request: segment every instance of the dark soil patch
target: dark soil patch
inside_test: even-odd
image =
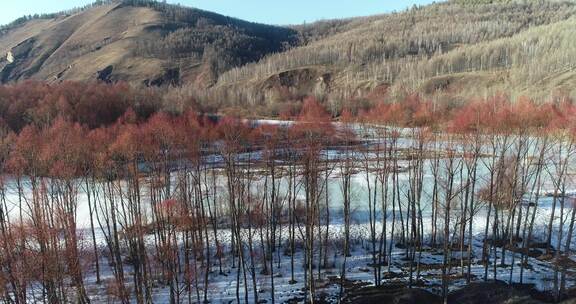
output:
[[[442,299],[438,296],[432,293],[422,289],[413,288],[411,289],[407,288],[404,284],[399,283],[397,284],[388,284],[376,287],[367,287],[355,291],[349,292],[343,302],[344,303],[350,303],[381,304],[379,303],[386,304],[388,303],[393,304],[411,304],[428,303],[432,304],[437,303],[442,303]]]
[[[551,303],[554,299],[550,294],[537,291],[532,284],[516,284],[510,285],[502,281],[494,281],[492,282],[478,282],[472,283],[456,291],[450,293],[448,297],[448,303],[461,304],[530,304]],[[391,283],[381,286],[358,287],[348,291],[343,303],[369,303],[396,304],[443,303],[442,298],[438,295],[423,289],[415,288],[409,288],[403,283]],[[565,303],[576,303],[574,299],[566,299]]]
[[[494,304],[507,303],[511,304],[515,303],[522,304],[543,303],[532,296],[535,290],[533,286],[526,284],[522,285],[518,284],[514,285],[510,285],[501,281],[491,282],[478,282],[472,283],[458,290],[451,293],[448,298],[449,303],[483,304],[486,303]]]

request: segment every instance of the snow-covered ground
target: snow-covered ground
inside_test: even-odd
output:
[[[352,177],[352,255],[346,259],[346,279],[373,283],[372,261],[368,215],[368,182],[373,183],[376,177],[361,170]],[[342,194],[339,176],[341,171],[336,164],[328,177],[328,199],[331,217],[328,232],[322,224],[320,233],[329,235],[328,253],[328,267],[319,270],[319,294],[323,293],[334,300],[340,290],[337,284],[329,283],[328,277],[340,277],[343,260],[342,249],[343,237]],[[196,290],[191,293],[192,301],[196,301],[197,294],[201,299],[206,292],[211,303],[228,303],[236,301],[236,289],[240,289],[240,298],[244,299],[244,280],[237,282],[237,269],[232,267],[231,244],[231,234],[229,229],[219,229],[217,235],[226,252],[222,260],[223,274],[219,274],[217,258],[211,258],[208,289],[204,290],[202,282],[198,282],[198,295]],[[297,282],[291,285],[291,258],[284,252],[288,245],[288,227],[284,225],[276,232],[282,235],[282,250],[273,256],[274,272],[275,300],[281,303],[303,296],[304,280],[304,253],[300,247],[294,255],[294,275]],[[420,278],[425,284],[425,288],[435,292],[440,290],[442,254],[441,249],[425,248],[420,257]],[[556,270],[552,262],[529,258],[527,267],[523,270],[523,282],[534,284],[539,290],[552,290]],[[484,265],[480,263],[486,219],[487,206],[480,203],[473,221],[473,256],[471,270],[474,280],[484,279]],[[553,193],[551,182],[545,182],[537,209],[533,240],[543,241],[551,215],[553,198],[548,194]],[[89,252],[91,245],[90,218],[86,195],[79,186],[77,218],[82,248]],[[422,201],[422,210],[425,241],[429,240],[432,228],[431,219],[432,175],[426,163]],[[504,266],[497,266],[496,271],[497,279],[514,282],[520,282],[520,254],[506,250]],[[391,272],[394,278],[384,282],[398,281],[407,282],[409,275],[404,249],[393,246],[391,267],[383,267],[384,274]],[[85,275],[90,296],[94,302],[107,302],[107,283],[97,284],[93,264],[86,265]],[[264,259],[257,249],[255,257],[259,300],[271,301],[271,277],[260,273]],[[15,181],[9,181],[7,185],[6,202],[10,216],[15,219],[20,212],[27,212],[26,203],[19,200]],[[458,264],[451,268],[451,290],[465,285],[466,279],[458,275],[464,271]],[[398,240],[400,220],[397,216],[395,235],[390,235],[392,224],[392,212],[390,203],[387,218],[387,243]],[[104,283],[114,280],[106,254],[101,254],[100,264]],[[169,288],[158,284],[155,288],[154,303],[168,303]],[[225,206],[226,197],[224,176],[219,176],[217,182],[217,202]],[[457,232],[460,212],[457,198],[451,216],[452,230]],[[567,287],[576,286],[576,274],[574,269],[565,271]],[[480,167],[478,189],[488,182],[487,169]],[[560,221],[556,210],[552,245],[557,243]],[[97,230],[97,243],[101,252],[105,253],[105,241],[101,230]],[[408,188],[409,177],[407,173],[399,173],[401,189]],[[566,218],[575,206],[567,203],[564,221],[564,231],[568,230],[569,222]],[[247,277],[249,302],[254,301],[252,289],[252,277]],[[377,216],[376,231],[381,232],[384,215],[380,212]],[[257,193],[262,190],[263,179],[254,182],[252,192]],[[286,193],[288,183],[285,178],[279,181],[280,193]],[[339,151],[326,151],[326,157],[332,160],[338,159]],[[254,229],[255,248],[259,248],[259,231]],[[494,270],[491,261],[487,279],[494,279]],[[500,247],[496,252],[497,260],[495,264],[500,265],[502,252]],[[36,286],[28,291],[41,296],[40,286]],[[360,168],[363,155],[353,154]],[[576,194],[576,186],[565,192],[570,196]],[[216,164],[221,160],[216,156],[212,156],[209,161]],[[451,256],[456,259],[464,252],[454,251]],[[443,229],[443,215],[438,220],[439,229]],[[126,264],[128,285],[130,281],[130,267]],[[406,161],[400,161],[399,166],[404,168],[408,165]],[[305,200],[302,188],[297,198]],[[406,212],[405,208],[395,210],[396,214]],[[25,196],[31,196],[30,189],[25,188]],[[246,228],[242,233],[245,241],[248,237]],[[576,262],[573,250],[568,257]],[[402,145],[409,145],[411,140],[405,140]],[[302,236],[297,232],[297,238],[302,243]],[[148,241],[152,249],[153,240],[149,237]],[[183,292],[182,298],[187,300],[187,293]],[[256,152],[250,159],[259,157]],[[562,243],[566,242],[564,233]],[[213,254],[217,249],[211,248]],[[238,157],[245,159],[246,155]],[[511,266],[513,258],[515,263]]]
[[[356,218],[351,233],[353,241],[353,250],[346,262],[346,279],[372,284],[374,279],[371,266],[372,258],[368,223]],[[295,262],[294,273],[297,283],[291,284],[290,257],[283,252],[274,254],[274,274],[275,298],[278,303],[284,303],[291,299],[303,297],[304,279],[304,256],[302,250],[298,250],[294,258]],[[231,255],[227,254],[223,259],[223,274],[219,274],[217,260],[212,257],[212,269],[207,290],[203,290],[203,283],[199,282],[201,299],[206,291],[211,303],[236,303],[237,269],[232,267]],[[421,268],[420,277],[426,289],[437,293],[441,292],[441,265],[443,260],[442,249],[433,249],[426,247],[420,259]],[[329,277],[340,277],[343,259],[342,255],[343,229],[341,222],[329,225],[330,242],[328,256],[329,267],[321,269],[319,280],[327,283]],[[552,290],[553,285],[554,267],[551,263],[528,257],[529,267],[524,268],[523,283],[534,284],[537,289],[544,291]],[[474,230],[473,257],[471,269],[473,280],[484,280],[484,266],[479,260],[482,251],[483,225],[486,217],[478,216],[474,222]],[[505,266],[500,266],[501,258],[501,249],[497,248],[497,280],[510,281],[511,262],[514,254],[515,261],[512,273],[512,282],[520,283],[520,254],[506,251]],[[393,245],[392,262],[389,269],[394,278],[383,282],[409,282],[408,263],[405,259],[405,250]],[[257,265],[257,280],[259,299],[271,303],[271,277],[259,274],[263,266]],[[450,290],[454,290],[466,284],[466,279],[458,274],[462,272],[466,273],[467,269],[454,265],[451,270]],[[105,300],[105,284],[97,285],[95,277],[91,271],[87,282],[94,295],[94,300]],[[154,293],[154,303],[168,303],[169,291],[167,287],[157,286]],[[318,289],[319,294],[325,293],[336,302],[339,291],[339,285],[332,283]],[[566,287],[576,286],[576,273],[573,269],[566,272]],[[104,280],[114,280],[106,258],[102,258]],[[229,245],[230,239],[230,231],[222,228],[218,233],[219,241]],[[248,301],[253,302],[251,278],[248,272]],[[239,287],[242,302],[244,298],[244,282],[241,276]],[[494,279],[493,264],[489,264],[488,279]],[[457,260],[462,252],[454,251],[451,256]],[[544,224],[539,224],[535,231],[544,231]],[[263,256],[257,253],[256,259],[260,264]],[[283,227],[282,235],[288,236],[287,227]],[[383,266],[383,275],[388,274],[388,266]],[[89,248],[90,241],[85,237],[85,247]],[[382,226],[378,224],[376,228],[379,232]],[[243,230],[243,234],[247,239],[247,231]],[[89,231],[84,231],[83,235],[88,236]],[[192,293],[193,302],[197,294]],[[576,256],[572,255],[571,259],[576,260]],[[392,228],[389,222],[388,232]],[[324,226],[321,233],[325,233]],[[287,242],[283,247],[287,249]],[[543,237],[540,233],[538,238]]]

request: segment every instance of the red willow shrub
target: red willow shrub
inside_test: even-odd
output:
[[[136,160],[160,161],[164,153],[199,159],[199,153],[207,148],[218,149],[213,144],[220,142],[238,152],[250,149],[260,141],[266,142],[270,136],[250,135],[252,127],[238,118],[224,117],[215,122],[190,110],[178,115],[160,112],[160,104],[152,91],[141,93],[122,83],[111,85],[107,84],[66,82],[56,85],[49,85],[36,82],[24,82],[19,84],[0,87],[0,123],[4,140],[3,150],[7,156],[6,168],[13,172],[28,173],[32,171],[49,175],[82,175],[103,166],[109,161]],[[370,110],[361,112],[357,120],[348,109],[341,112],[340,120],[347,123],[356,121],[401,127],[427,127],[432,130],[453,133],[526,133],[567,132],[573,135],[576,131],[576,107],[570,98],[561,98],[539,104],[523,96],[514,102],[502,95],[453,106],[421,99],[418,95],[409,95],[403,101],[394,103],[377,102]],[[297,122],[286,133],[261,128],[260,133],[270,133],[292,142],[297,146],[325,145],[337,135],[332,118],[320,102],[309,96],[302,102],[300,114],[290,116]]]
[[[17,180],[19,198],[25,198],[24,187],[33,185],[31,205],[20,203],[34,217],[29,229],[36,240],[50,250],[29,248],[31,258],[17,251],[29,236],[18,236],[18,230],[0,229],[3,254],[22,257],[23,265],[37,259],[40,268],[48,268],[62,252],[66,258],[39,278],[49,294],[55,294],[61,282],[71,279],[79,298],[87,296],[83,284],[82,253],[75,233],[77,197],[82,187],[95,190],[89,201],[91,228],[103,228],[109,259],[114,270],[113,293],[125,303],[129,300],[123,265],[127,259],[134,270],[134,291],[140,303],[151,302],[150,284],[157,272],[169,286],[172,302],[179,302],[181,283],[178,272],[184,269],[188,296],[202,288],[206,302],[210,268],[217,265],[221,274],[228,255],[238,270],[235,280],[239,291],[241,279],[247,293],[250,277],[257,302],[257,268],[266,263],[262,274],[274,282],[274,254],[282,240],[275,237],[285,215],[289,228],[292,283],[296,283],[294,275],[294,255],[297,247],[304,249],[307,296],[314,297],[316,278],[321,278],[316,252],[323,250],[325,265],[329,242],[329,199],[326,191],[331,170],[335,168],[323,154],[327,146],[344,144],[343,153],[349,153],[346,160],[351,160],[355,123],[411,128],[413,144],[407,151],[411,204],[401,204],[400,192],[398,142],[401,133],[398,129],[381,128],[379,135],[386,139],[373,148],[360,151],[365,160],[344,162],[340,167],[344,201],[345,225],[349,231],[351,212],[350,180],[359,165],[376,175],[366,175],[366,181],[374,191],[369,198],[372,245],[376,243],[376,209],[391,211],[394,220],[398,208],[401,224],[398,234],[414,260],[424,241],[424,235],[416,228],[424,225],[419,214],[425,159],[432,158],[435,196],[432,245],[450,238],[450,213],[451,203],[439,204],[439,197],[462,193],[461,209],[471,220],[474,216],[476,199],[489,203],[495,231],[505,208],[517,217],[504,229],[514,232],[514,223],[528,223],[529,219],[518,199],[529,188],[538,189],[539,185],[527,185],[529,169],[544,172],[545,158],[541,157],[535,169],[522,166],[534,166],[527,148],[531,135],[539,135],[571,153],[557,153],[558,164],[565,164],[575,147],[572,142],[562,147],[562,143],[576,135],[576,107],[570,99],[559,99],[540,104],[526,98],[511,101],[502,95],[458,105],[448,105],[423,99],[416,94],[396,103],[378,102],[355,118],[353,108],[341,111],[339,129],[333,123],[333,118],[317,99],[310,97],[301,102],[301,110],[287,113],[295,122],[286,126],[264,125],[256,127],[238,117],[209,118],[190,110],[180,114],[162,112],[158,96],[151,92],[138,92],[125,85],[65,83],[52,86],[39,83],[28,82],[0,88],[0,165]],[[480,143],[484,136],[502,140],[488,139],[494,148],[488,168],[492,176],[486,189],[476,189],[476,167],[481,154]],[[391,266],[392,244],[381,239],[378,251],[373,249],[373,265],[380,265],[373,277],[378,283],[384,262]],[[562,191],[566,165],[560,165],[547,173],[555,178],[556,192]],[[218,226],[231,229],[231,244],[218,243]],[[11,293],[23,293],[18,284],[28,278],[0,277],[0,281],[12,282]],[[444,235],[435,240],[442,208],[447,208]],[[460,219],[459,244],[463,252],[466,239],[466,218]],[[286,200],[281,198],[278,178],[283,175],[289,180]],[[158,240],[155,253],[144,241],[145,233],[154,233]],[[263,191],[252,193],[255,177],[264,177]],[[209,154],[222,161],[218,167],[208,163],[204,157]],[[129,259],[119,245],[121,237],[128,243]],[[392,197],[391,205],[378,206],[378,189],[383,202]],[[254,230],[260,241],[244,234],[246,227]],[[491,245],[485,239],[483,259],[489,254]],[[452,153],[440,155],[443,140]],[[56,200],[48,195],[50,188],[58,187]],[[351,248],[348,232],[342,248]],[[468,181],[456,186],[457,174]],[[261,159],[247,152],[261,150]],[[4,264],[0,267],[17,269],[19,265]],[[464,154],[454,153],[456,146],[463,147]],[[17,224],[0,219],[0,226]],[[174,166],[187,165],[174,174]],[[61,234],[66,240],[64,245],[57,241]],[[187,265],[180,265],[180,251]],[[491,219],[488,212],[485,236]],[[227,177],[217,186],[218,176]],[[27,226],[20,214],[20,227]],[[154,207],[147,210],[142,207],[149,203]],[[449,276],[445,272],[444,283],[448,284]],[[132,233],[123,234],[116,227]],[[94,257],[100,251],[94,246]],[[446,165],[448,174],[440,170]],[[529,249],[530,241],[522,245]],[[436,141],[439,134],[446,137]]]
[[[19,84],[0,86],[0,118],[13,131],[20,131],[27,125],[31,124],[41,128],[52,124],[58,116],[72,122],[77,122],[92,128],[113,124],[130,108],[135,110],[139,119],[146,119],[161,108],[161,98],[153,90],[138,91],[123,83],[111,84],[95,83],[65,82],[53,85],[31,81],[26,81]]]
[[[169,122],[166,114],[153,115],[162,110],[163,102],[158,92],[153,90],[137,90],[124,83],[114,84],[67,82],[51,85],[40,82],[28,81],[16,84],[0,86],[0,126],[18,133],[29,125],[41,129],[49,127],[59,119],[79,124],[89,129],[111,126],[115,124],[143,123],[150,119],[156,124],[160,123],[177,125],[176,130],[187,124],[183,117]],[[568,98],[556,98],[540,104],[522,96],[512,103],[505,95],[497,95],[489,98],[456,105],[452,105],[424,100],[418,94],[412,94],[397,102],[389,103],[379,99],[373,103],[371,109],[361,111],[360,115],[364,121],[401,127],[441,127],[446,131],[460,132],[480,128],[485,132],[519,131],[520,129],[543,130],[571,128],[571,120],[576,111],[572,100]],[[332,120],[325,108],[311,96],[301,102],[299,113],[286,113],[281,117],[294,119],[312,128],[316,128]]]

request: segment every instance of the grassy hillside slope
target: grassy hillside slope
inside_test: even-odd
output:
[[[0,53],[4,59],[0,63],[0,81],[5,83],[27,79],[38,79],[50,82],[66,80],[96,80],[111,81],[123,80],[136,84],[159,85],[191,83],[203,88],[212,85],[219,74],[233,67],[257,60],[272,52],[278,52],[296,41],[296,30],[251,23],[195,9],[142,0],[124,0],[103,2],[75,13],[56,14],[47,18],[36,18],[16,24],[0,32]],[[10,51],[15,59],[13,63],[8,62],[5,56]]]
[[[400,99],[407,94],[418,92],[429,98],[461,102],[470,98],[502,92],[513,96],[524,95],[543,100],[553,95],[576,96],[576,2],[565,0],[454,0],[416,7],[401,12],[365,17],[322,21],[311,24],[280,27],[253,23],[200,10],[148,0],[124,0],[120,1],[102,1],[81,10],[20,19],[8,26],[0,27],[0,83],[7,83],[29,79],[59,82],[66,80],[113,82],[123,80],[137,86],[177,86],[176,94],[184,94],[211,108],[252,106],[250,110],[259,109],[263,113],[278,113],[282,107],[313,94],[337,109],[345,102],[373,100],[385,95],[390,99]]]
[[[385,88],[392,96],[399,96],[408,92],[417,91],[432,98],[449,95],[464,98],[501,91],[512,94],[526,94],[538,98],[544,98],[557,91],[574,95],[574,61],[576,57],[574,27],[575,5],[574,1],[450,1],[411,9],[403,12],[355,19],[329,21],[298,27],[309,44],[283,53],[269,56],[259,62],[236,68],[220,76],[217,86],[211,93],[218,97],[235,92],[235,98],[255,103],[265,103],[287,95],[294,96],[311,93],[335,103],[348,99],[366,96],[375,89]]]

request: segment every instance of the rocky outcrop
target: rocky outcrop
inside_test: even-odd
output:
[[[6,61],[10,64],[14,62],[14,56],[12,52],[10,51],[8,51],[6,57]]]

